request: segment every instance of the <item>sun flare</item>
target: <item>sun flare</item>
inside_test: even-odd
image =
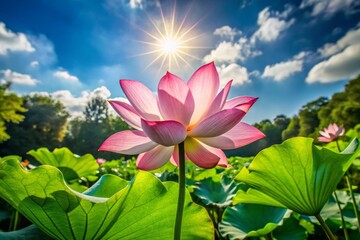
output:
[[[149,17],[153,29],[150,31],[141,30],[146,33],[147,41],[140,41],[140,42],[149,46],[149,51],[139,54],[139,56],[147,55],[151,55],[154,57],[145,69],[156,63],[161,63],[159,70],[165,69],[171,71],[174,66],[181,67],[181,64],[185,64],[192,68],[189,62],[192,59],[201,60],[191,53],[191,50],[203,48],[206,47],[197,46],[197,41],[201,35],[195,33],[195,28],[199,22],[197,22],[189,26],[186,26],[186,20],[187,14],[180,22],[176,22],[175,7],[169,19],[165,17],[161,8],[160,7],[161,19],[154,19]]]
[[[178,49],[179,44],[177,40],[178,39],[166,39],[162,42],[163,48],[163,50],[165,54],[169,54],[176,53]]]

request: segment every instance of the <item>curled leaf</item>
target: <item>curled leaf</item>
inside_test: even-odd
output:
[[[242,192],[241,202],[260,203],[273,205],[277,202],[277,206],[281,205],[301,214],[308,215],[314,215],[319,214],[344,174],[360,152],[359,141],[355,138],[342,153],[336,153],[328,149],[313,145],[313,139],[309,138],[296,137],[288,140],[280,145],[275,145],[260,152],[254,159],[248,168],[243,168],[235,179],[245,182],[255,191]],[[260,192],[267,195],[274,200],[270,203],[253,194]]]
[[[259,237],[268,234],[280,225],[281,225],[284,217],[289,217],[291,212],[286,209],[264,205],[256,204],[239,204],[232,207],[228,207],[224,212],[223,219],[219,225],[219,229],[222,236],[227,237],[231,240],[239,239],[243,239],[246,237]]]
[[[207,178],[201,181],[195,183],[194,188],[194,194],[200,198],[202,202],[206,205],[214,205],[220,207],[224,207],[224,208],[232,204],[232,199],[240,188],[239,184],[234,182],[233,179],[225,175],[220,179],[222,180],[217,181],[212,178]]]

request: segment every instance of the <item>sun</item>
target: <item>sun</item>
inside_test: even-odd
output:
[[[162,43],[163,48],[163,52],[166,54],[172,54],[177,52],[178,51],[179,43],[177,40],[178,39],[173,39],[169,38],[171,39],[165,39]]]
[[[176,10],[174,6],[172,13],[169,18],[166,18],[161,8],[160,9],[160,13],[161,19],[154,19],[150,17],[149,18],[152,27],[151,31],[142,30],[148,39],[147,41],[139,41],[144,44],[145,44],[149,47],[149,51],[137,55],[139,56],[148,55],[154,56],[149,64],[144,68],[147,69],[152,65],[161,62],[159,70],[165,69],[171,71],[174,66],[180,67],[184,64],[192,68],[189,62],[191,59],[201,60],[191,52],[196,49],[207,48],[202,46],[198,46],[197,43],[201,34],[196,33],[195,29],[199,22],[199,21],[191,25],[186,25],[187,15],[179,22],[176,21]]]

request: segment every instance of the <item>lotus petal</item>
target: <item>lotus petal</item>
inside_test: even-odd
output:
[[[192,75],[187,83],[191,91],[194,98],[195,103],[195,107],[193,115],[191,119],[191,125],[196,124],[209,109],[217,93],[219,86],[219,76],[217,72],[216,68],[213,62],[201,67]]]
[[[188,134],[189,136],[200,137],[215,137],[223,134],[232,129],[235,125],[239,123],[242,118],[246,113],[242,111],[235,108],[233,109],[229,109],[218,112],[202,121],[191,130]]]
[[[189,124],[192,114],[194,110],[194,99],[190,90],[187,84],[183,80],[172,74],[168,72],[160,81],[158,88],[158,103],[159,109],[161,114],[165,120],[174,120],[179,122],[186,126]]]
[[[235,107],[246,112],[250,109],[253,104],[259,99],[257,98],[256,98],[248,96],[239,96],[241,97],[236,97],[227,101],[224,106],[223,109],[228,109],[235,108]]]
[[[144,170],[153,170],[159,168],[164,165],[169,161],[174,150],[174,146],[168,147],[158,145],[158,146],[147,152],[140,154],[137,158],[137,159],[136,163],[138,168]]]
[[[115,111],[119,114],[122,119],[132,127],[138,130],[141,130],[141,118],[137,111],[130,105],[129,104],[122,101],[116,100],[110,100],[108,101]]]
[[[176,121],[169,120],[165,121],[147,121],[143,119],[142,118],[141,124],[142,122],[142,127],[144,131],[149,138],[155,142],[165,146],[170,146],[178,144],[184,141],[186,137],[186,128],[180,123]]]
[[[216,149],[206,145],[193,138],[190,137],[185,140],[185,150],[187,158],[197,165],[198,166],[204,168],[211,168],[216,166],[222,158],[226,157],[225,155],[220,149]]]
[[[103,142],[99,149],[99,150],[125,154],[132,155],[138,154],[149,150],[153,148],[159,144],[154,142],[149,138],[147,136],[144,132],[137,130],[126,130],[124,131],[118,132],[112,135]]]
[[[204,138],[197,138],[201,141],[208,145],[216,148],[225,149],[233,149],[241,147],[251,143],[266,136],[260,131],[256,128],[248,124],[241,122],[240,121],[237,125],[227,132],[221,135],[216,137]]]
[[[148,120],[156,121],[160,120],[160,113],[158,108],[156,96],[144,85],[138,81],[130,80],[120,80],[120,85],[129,101],[136,111],[144,118]]]

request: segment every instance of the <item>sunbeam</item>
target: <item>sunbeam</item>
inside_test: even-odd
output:
[[[147,65],[145,69],[149,68],[152,64],[160,63],[159,71],[165,69],[171,71],[174,66],[181,67],[181,62],[192,68],[187,58],[200,60],[194,55],[193,51],[196,49],[206,48],[208,47],[198,46],[196,42],[202,34],[196,34],[195,29],[199,22],[198,21],[186,28],[187,13],[180,22],[176,22],[176,7],[174,7],[171,14],[167,19],[160,7],[161,21],[156,21],[150,17],[149,18],[152,27],[151,31],[142,30],[150,40],[145,41],[141,40],[140,42],[147,45],[150,49],[147,51],[136,55],[138,56],[149,55],[153,55],[154,57],[151,62]]]

